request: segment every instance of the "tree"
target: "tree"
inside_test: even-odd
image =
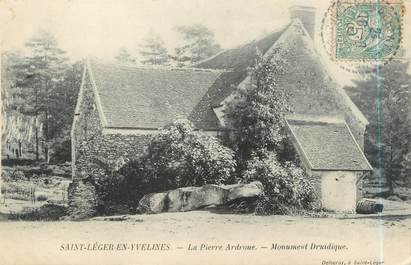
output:
[[[284,64],[283,60],[279,59],[266,58],[258,53],[255,65],[249,69],[250,81],[248,87],[243,90],[239,90],[233,101],[228,104],[226,112],[227,118],[230,127],[234,130],[233,141],[233,147],[238,153],[240,164],[242,165],[254,155],[258,155],[270,151],[274,151],[279,152],[284,146],[285,135],[283,129],[285,124],[284,115],[292,110],[288,102],[286,91],[277,85],[279,77],[283,74]]]
[[[197,24],[190,26],[179,26],[174,29],[181,34],[184,41],[184,43],[182,46],[175,49],[176,55],[176,60],[180,62],[181,65],[188,64],[192,64],[199,61],[207,58],[215,54],[221,50],[220,46],[214,39],[214,34],[211,30],[204,26],[199,24]]]
[[[63,162],[71,160],[71,146],[70,133],[78,94],[81,83],[83,68],[83,62],[77,61],[67,67],[62,80],[53,92],[53,95],[50,104],[52,114],[50,120],[53,125],[50,129],[52,153],[52,162]]]
[[[249,79],[248,86],[243,90],[239,90],[237,94],[227,107],[226,114],[229,126],[234,130],[231,139],[231,144],[236,152],[239,166],[238,171],[242,181],[247,182],[258,180],[263,184],[264,192],[257,202],[256,214],[286,214],[295,209],[313,209],[312,204],[315,200],[313,185],[301,166],[297,154],[285,134],[285,115],[292,110],[288,102],[288,96],[285,90],[277,84],[284,71],[285,62],[281,59],[265,57],[258,52],[255,65],[249,69]]]
[[[2,139],[3,147],[5,148],[7,156],[12,155],[20,158],[26,150],[32,143],[31,130],[32,132],[35,125],[32,119],[25,117],[17,110],[26,104],[19,95],[21,93],[21,89],[16,85],[18,76],[14,70],[14,66],[23,63],[23,58],[19,52],[10,51],[10,52],[2,52],[1,79],[1,90],[2,108],[1,112],[2,120]]]
[[[17,79],[16,73],[14,70],[14,66],[23,63],[23,59],[20,53],[11,51],[13,52],[3,52],[1,55],[1,90],[2,110],[2,114],[11,111],[16,110],[17,106],[23,104],[19,100],[18,93],[19,95],[19,89],[16,85]]]
[[[17,85],[22,88],[21,97],[25,100],[25,105],[21,107],[20,111],[26,115],[34,116],[37,122],[35,127],[36,149],[36,159],[39,159],[39,141],[42,140],[45,159],[49,161],[49,142],[52,137],[53,125],[51,120],[58,113],[53,113],[51,102],[54,100],[54,92],[63,79],[66,63],[65,52],[58,48],[56,39],[49,33],[44,31],[40,31],[29,40],[26,45],[30,52],[30,54],[24,58],[24,62],[15,66],[16,75],[18,76]],[[43,136],[40,140],[39,130],[40,132],[40,124],[43,124]]]
[[[407,163],[408,154],[410,149],[411,134],[409,129],[411,125],[410,109],[410,95],[411,75],[406,72],[410,63],[396,62],[390,62],[379,70],[378,74],[374,71],[367,79],[355,82],[355,86],[346,88],[350,96],[366,117],[370,123],[367,128],[365,138],[365,153],[372,164],[382,173],[381,177],[387,180],[391,193],[394,191],[394,187],[396,183],[410,179],[410,175],[405,173],[407,171],[404,167]]]
[[[168,65],[170,60],[167,50],[164,45],[164,43],[160,37],[155,32],[151,31],[149,37],[145,39],[143,44],[141,45],[140,54],[143,58],[139,61],[143,64],[152,65]]]
[[[123,47],[121,48],[120,48],[115,58],[117,62],[122,63],[134,63],[135,61],[135,60],[127,50],[127,49]]]
[[[411,174],[411,151],[409,151],[404,157],[402,163],[402,175],[405,176],[410,176]],[[409,177],[407,180],[410,181]]]

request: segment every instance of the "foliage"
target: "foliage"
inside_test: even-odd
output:
[[[174,29],[181,34],[185,43],[182,46],[175,49],[176,55],[176,59],[179,63],[183,65],[192,64],[198,62],[211,56],[215,54],[221,50],[220,46],[214,39],[214,33],[209,29],[203,25],[199,24],[188,26],[179,26]]]
[[[48,200],[48,199],[47,195],[43,194],[40,194],[36,196],[36,200],[39,201],[44,201]]]
[[[35,164],[37,163],[33,160],[29,159],[2,159],[1,161],[1,165],[3,166],[7,166],[11,167],[16,166],[30,166]]]
[[[25,180],[27,179],[24,172],[20,170],[12,169],[14,170],[4,170],[4,168],[1,172],[1,176],[2,180],[6,181],[20,181]]]
[[[19,200],[24,200],[29,201],[34,199],[35,191],[35,187],[32,183],[25,181],[22,179],[13,179],[7,182],[3,183],[2,182],[1,191],[1,192],[5,198],[7,198]]]
[[[53,148],[52,156],[50,162],[54,164],[61,163],[72,160],[71,159],[71,141],[69,136],[65,136],[64,138],[62,137],[57,138],[53,143],[52,150]]]
[[[128,51],[126,48],[122,47],[123,48],[120,48],[115,58],[117,62],[122,63],[134,63],[135,61],[135,60],[132,56]]]
[[[149,37],[145,39],[143,44],[140,48],[140,54],[143,58],[139,61],[143,64],[150,65],[168,65],[170,61],[169,55],[162,39],[153,31],[151,31]]]
[[[71,183],[68,188],[68,203],[69,207],[68,210],[68,214],[74,219],[83,219],[91,217],[96,215],[97,211],[97,201],[98,197],[97,195],[95,186],[93,181],[87,178],[83,180],[75,180]]]
[[[95,184],[98,201],[97,209],[100,214],[111,214],[133,210],[138,206],[138,202],[146,193],[158,192],[188,186],[199,186],[207,184],[220,184],[234,181],[235,164],[233,151],[226,147],[222,146],[216,138],[206,136],[194,130],[191,124],[187,121],[177,121],[158,134],[154,136],[148,147],[146,154],[134,160],[126,162],[123,166],[112,167],[115,164],[100,158],[96,163],[106,172],[96,180]]]
[[[285,135],[283,131],[285,123],[284,115],[292,109],[287,101],[287,94],[282,88],[277,85],[279,76],[283,74],[284,63],[281,59],[266,58],[258,54],[255,65],[250,70],[250,81],[248,86],[244,90],[240,90],[233,100],[228,104],[226,112],[230,127],[232,127],[234,132],[232,146],[238,152],[239,160],[241,164],[245,163],[253,154],[257,155],[269,151],[275,151],[279,152],[284,149]]]
[[[234,100],[230,102],[226,111],[229,123],[234,132],[231,138],[231,144],[237,152],[240,176],[243,182],[248,182],[256,180],[260,181],[264,187],[264,194],[257,200],[256,213],[261,214],[289,214],[294,209],[312,209],[312,205],[315,200],[312,184],[302,168],[295,164],[299,163],[298,157],[292,145],[286,137],[285,128],[285,115],[291,111],[286,91],[278,85],[278,79],[284,72],[284,66],[285,62],[280,59],[268,57],[258,54],[255,65],[250,70],[250,79],[247,87],[239,91]]]
[[[312,209],[314,201],[315,201],[312,184],[303,169],[290,162],[286,162],[283,166],[279,163],[275,153],[269,153],[265,158],[254,157],[248,161],[247,168],[242,175],[244,181],[248,182],[258,180],[264,185],[264,193],[257,202],[256,213],[264,215],[271,214],[287,214],[291,213],[293,209]]]
[[[180,120],[175,122],[154,137],[148,147],[145,159],[145,170],[152,176],[162,183],[163,188],[166,189],[190,186],[199,186],[207,184],[220,184],[229,181],[233,176],[235,164],[233,151],[228,148],[221,145],[218,139],[214,137],[205,136],[200,132],[194,131],[193,125],[189,121]]]
[[[81,82],[83,71],[83,61],[76,61],[64,69],[63,76],[57,87],[53,91],[53,97],[51,102],[49,102],[51,114],[51,118],[53,123],[53,130],[50,131],[54,143],[55,139],[60,138],[65,138],[70,136],[70,132],[73,119],[74,115],[74,110],[77,102],[77,98]]]
[[[1,55],[1,89],[2,111],[2,115],[7,111],[12,111],[16,109],[16,105],[22,104],[23,103],[18,101],[21,99],[17,96],[18,92],[16,89],[11,89],[16,87],[17,78],[16,73],[13,69],[13,65],[17,65],[22,63],[22,55],[18,52],[13,51],[9,52],[3,52]]]
[[[355,86],[346,88],[352,99],[368,119],[369,123],[365,137],[365,152],[370,162],[378,168],[383,168],[382,175],[387,180],[391,190],[393,193],[394,184],[399,181],[410,181],[410,174],[406,174],[406,164],[407,156],[410,151],[410,146],[411,134],[409,129],[411,125],[410,93],[411,75],[407,73],[409,63],[396,62],[392,62],[380,68],[380,72],[371,74],[367,79],[355,82]]]
[[[404,161],[403,159],[401,166],[402,164],[402,173],[401,171],[402,176],[411,176],[411,151],[404,156]],[[408,185],[411,181],[410,177],[407,177],[409,178],[405,180],[408,182]]]
[[[14,66],[24,63],[22,55],[18,52],[3,52],[1,60],[1,91],[2,107],[1,111],[2,121],[2,133],[3,147],[7,158],[16,158],[21,159],[24,151],[28,148],[32,148],[33,138],[33,132],[35,131],[36,125],[35,119],[30,116],[26,116],[19,112],[19,108],[25,105],[24,99],[19,95],[23,92],[21,88],[17,87],[18,77],[18,73],[15,71]]]
[[[20,53],[3,53],[1,58],[6,58],[5,68],[3,76],[7,77],[8,82],[2,82],[2,91],[5,91],[6,105],[4,110],[7,121],[5,132],[6,141],[23,143],[23,148],[30,150],[34,147],[37,160],[42,155],[48,161],[54,144],[62,138],[68,138],[82,73],[82,63],[78,61],[69,66],[64,52],[58,48],[57,43],[53,35],[46,32],[37,32],[26,44],[28,55],[23,57]]]
[[[23,171],[17,170],[13,170],[11,175],[10,178],[12,180],[18,181],[21,180],[25,180],[26,178],[26,177]]]
[[[22,211],[23,212],[17,213],[12,213],[9,215],[9,219],[14,220],[40,221],[55,221],[60,220],[60,218],[66,215],[67,215],[67,207],[62,205],[50,204],[45,204],[38,208],[27,208]]]
[[[65,66],[67,60],[64,56],[65,52],[58,48],[57,43],[53,35],[47,32],[40,31],[27,42],[26,46],[30,51],[30,55],[23,58],[23,63],[15,66],[18,78],[17,85],[23,89],[20,95],[24,100],[24,104],[20,107],[20,111],[26,115],[34,116],[37,120],[43,124],[42,137],[44,149],[45,159],[48,160],[49,142],[52,137],[52,132],[57,128],[53,128],[56,117],[52,111],[52,103],[56,101],[54,90],[56,89],[63,79]],[[36,157],[38,160],[39,144],[39,126],[36,126]]]
[[[139,175],[134,175],[134,172],[130,171],[128,167],[119,169],[119,168],[112,165],[116,164],[105,160],[104,158],[100,158],[95,161],[95,165],[99,166],[103,173],[97,177],[94,177],[91,182],[95,189],[96,197],[96,210],[98,215],[108,215],[132,212],[137,207],[139,199],[145,194],[150,192],[144,184],[148,181],[145,176]]]

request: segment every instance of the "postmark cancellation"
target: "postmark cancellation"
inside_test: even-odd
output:
[[[388,61],[399,55],[398,52],[400,50],[402,38],[402,20],[405,10],[402,1],[374,1],[336,0],[329,8],[323,20],[322,33],[323,43],[332,59],[337,62],[363,62]]]

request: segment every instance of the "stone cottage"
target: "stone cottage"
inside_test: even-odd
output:
[[[225,104],[230,101],[235,90],[248,85],[249,79],[247,70],[255,61],[257,50],[266,56],[282,59],[282,66],[286,74],[280,77],[279,84],[290,94],[290,103],[294,111],[294,116],[287,119],[290,134],[310,174],[319,180],[318,190],[326,207],[337,210],[351,210],[360,196],[358,184],[364,172],[372,170],[362,152],[364,132],[368,122],[344,91],[333,79],[315,49],[313,40],[314,32],[314,9],[306,7],[291,8],[291,22],[283,28],[272,33],[261,39],[233,49],[223,51],[212,57],[197,64],[192,68],[177,69],[173,68],[144,68],[104,63],[94,60],[88,60],[85,64],[72,130],[72,152],[73,180],[78,180],[95,171],[96,156],[113,161],[121,157],[125,159],[135,157],[142,153],[149,138],[161,128],[176,119],[184,118],[190,120],[196,128],[207,134],[216,136],[225,129],[224,112]],[[347,191],[347,205],[340,207],[334,202],[327,201],[342,190]],[[337,175],[344,180],[337,183],[328,179]],[[295,120],[297,114],[303,114],[311,119]],[[317,155],[319,160],[326,158],[325,162],[317,162]],[[325,116],[332,121],[324,122]],[[312,127],[304,127],[305,122]]]

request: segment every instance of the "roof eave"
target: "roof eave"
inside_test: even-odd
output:
[[[104,114],[103,108],[101,102],[100,96],[98,92],[98,88],[95,81],[94,75],[92,70],[91,63],[89,58],[87,58],[86,64],[87,62],[87,67],[91,84],[92,88],[95,98],[95,100],[98,112],[102,127],[106,127],[108,124],[107,120]]]
[[[360,172],[369,172],[373,171],[373,170],[369,168],[365,169],[352,169],[336,168],[311,168],[312,171],[343,171]]]
[[[292,129],[290,125],[287,120],[288,119],[285,119],[286,127],[289,131],[293,140],[295,143],[297,151],[303,160],[306,161],[307,167],[311,170],[313,169],[313,165],[306,154],[306,153],[301,144],[296,136],[295,132]]]

